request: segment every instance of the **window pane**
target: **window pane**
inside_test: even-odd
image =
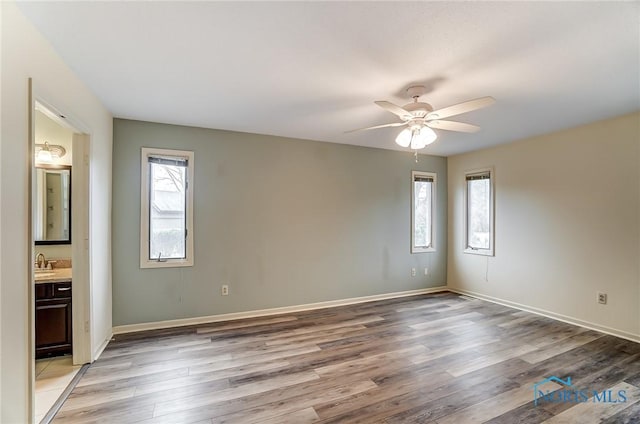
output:
[[[433,183],[424,181],[414,181],[414,247],[423,247],[421,248],[431,247],[431,234],[432,228],[431,224],[432,200],[432,189]]]
[[[479,249],[490,249],[490,179],[478,179],[476,180],[468,180],[467,184],[468,201],[467,232],[468,247]]]
[[[182,259],[186,257],[186,171],[187,167],[155,163],[149,163],[150,196],[149,201],[149,259],[165,258],[172,259]]]

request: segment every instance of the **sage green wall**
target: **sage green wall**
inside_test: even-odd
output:
[[[131,324],[286,306],[446,285],[447,225],[447,158],[421,155],[417,164],[410,153],[243,133],[116,119],[114,125],[113,180],[113,325]],[[139,269],[140,173],[140,147],[172,148],[195,151],[194,211],[195,265],[189,268]],[[410,205],[411,169],[437,172],[436,253],[410,254]],[[223,297],[219,293],[221,284],[230,284],[230,295]],[[417,277],[411,277],[411,267],[417,268]],[[424,267],[429,267],[430,275],[424,276]]]

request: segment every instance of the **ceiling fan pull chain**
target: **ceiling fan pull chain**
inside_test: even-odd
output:
[[[416,150],[414,151],[415,159],[415,163],[418,163],[418,150]]]

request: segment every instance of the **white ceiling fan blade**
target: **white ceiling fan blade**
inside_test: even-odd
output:
[[[404,122],[398,122],[396,123],[384,124],[376,126],[369,127],[356,129],[347,131],[345,131],[345,133],[349,133],[359,131],[375,129],[389,127],[395,127],[405,125],[407,124]]]
[[[480,127],[470,124],[452,121],[447,121],[436,120],[427,122],[427,125],[432,128],[451,131],[456,131],[460,132],[473,133],[479,131]]]
[[[492,97],[488,96],[464,102],[454,105],[430,112],[426,117],[428,119],[441,119],[465,113],[492,105],[496,100]]]
[[[375,101],[374,103],[388,111],[402,118],[408,117],[411,118],[412,114],[404,109],[394,104],[387,101]]]

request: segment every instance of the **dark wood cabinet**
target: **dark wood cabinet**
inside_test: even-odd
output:
[[[72,298],[71,281],[64,282],[39,283],[35,285],[35,340],[36,350],[35,355],[36,359],[72,353]]]

